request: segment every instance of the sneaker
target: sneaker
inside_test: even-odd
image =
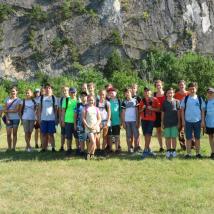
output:
[[[165,149],[161,148],[159,150],[160,153],[164,152],[164,150]]]
[[[210,158],[214,160],[214,153],[211,153]]]
[[[41,149],[40,152],[43,153],[47,151],[45,149]]]
[[[156,155],[153,151],[149,149],[148,155],[150,156],[148,157],[152,157],[155,158],[156,156]]]
[[[86,160],[90,160],[90,155],[91,154],[87,153],[85,158]]]
[[[64,152],[65,151],[63,147],[61,147],[59,151],[60,152]]]
[[[70,156],[72,152],[71,148],[70,150],[69,148],[66,152],[66,156]]]
[[[53,153],[56,152],[55,148],[52,148],[52,151]]]
[[[28,152],[32,152],[32,149],[31,148],[27,148],[26,152],[27,151]]]
[[[156,154],[152,151],[149,149],[144,149],[144,150],[141,157],[143,159],[147,157],[156,157]]]
[[[131,147],[128,152],[131,153],[135,152],[134,151],[132,147]]]
[[[202,159],[203,158],[201,154],[197,154],[195,157],[198,159]]]
[[[191,159],[193,157],[189,154],[187,154],[183,157],[186,159]]]
[[[171,154],[171,155],[174,159],[177,155],[176,151],[173,151]]]
[[[119,150],[115,150],[115,154],[120,154],[120,150],[118,149]]]
[[[168,151],[166,153],[166,157],[168,160],[171,156],[171,153],[172,152]]]
[[[91,154],[90,157],[91,160],[94,160],[95,158],[94,154]]]
[[[37,143],[35,146],[35,149],[38,149],[39,147],[39,145]]]

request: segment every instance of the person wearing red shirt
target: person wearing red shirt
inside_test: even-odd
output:
[[[155,119],[156,121],[156,112],[160,110],[160,104],[157,98],[153,97],[151,97],[151,92],[149,88],[145,87],[144,90],[144,97],[141,101],[139,107],[139,113],[141,121],[142,129],[145,141],[145,147],[143,152],[142,159],[146,158],[144,157],[153,156],[154,158],[155,154],[151,151],[150,146],[151,138],[153,130]]]
[[[159,152],[163,152],[164,151],[163,146],[162,134],[161,121],[161,113],[162,112],[158,111],[156,113],[156,119],[154,125],[155,128],[156,126],[157,136],[160,148]],[[158,91],[154,93],[154,98],[155,96],[158,100],[160,104],[160,110],[162,107],[163,103],[165,100],[166,99],[165,94],[163,88],[163,82],[161,80],[157,80],[156,82],[155,80],[155,86],[157,90]]]

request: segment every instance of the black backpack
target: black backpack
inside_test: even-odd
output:
[[[52,97],[53,106],[54,112],[56,110],[55,107],[55,101],[56,103],[55,97],[53,94]],[[42,112],[43,104],[44,95],[41,95],[40,106],[41,106],[41,110]]]
[[[104,107],[107,113],[108,109],[107,100],[105,100],[105,106]],[[96,107],[99,108],[99,103],[100,99],[97,98],[96,101]]]

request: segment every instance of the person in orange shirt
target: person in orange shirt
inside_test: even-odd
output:
[[[142,155],[142,159],[149,156],[155,157],[156,156],[155,153],[151,151],[150,146],[151,138],[153,130],[155,119],[156,121],[156,111],[157,113],[160,109],[160,104],[157,98],[151,96],[151,92],[149,88],[145,87],[144,90],[144,97],[141,101],[139,107],[139,113],[141,121],[142,129],[145,141],[145,145],[144,150]]]
[[[189,95],[189,93],[186,89],[186,82],[184,80],[180,80],[178,83],[178,86],[179,90],[175,93],[174,98],[180,101],[181,102],[185,97]],[[180,125],[179,130],[179,141],[181,148],[181,149],[186,150],[186,145],[184,135],[184,131]],[[180,109],[179,118],[179,124],[182,124],[181,111]]]

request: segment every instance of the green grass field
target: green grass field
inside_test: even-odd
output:
[[[67,158],[64,154],[58,153],[53,154],[49,152],[45,154],[41,154],[36,151],[29,153],[24,152],[24,143],[22,127],[20,127],[18,144],[16,153],[5,153],[6,145],[6,137],[4,128],[1,130],[0,137],[0,213],[90,213],[180,213],[214,213],[214,190],[213,186],[214,182],[214,161],[207,158],[200,160],[193,159],[189,160],[183,159],[183,152],[179,152],[177,158],[172,160],[167,160],[164,155],[159,154],[157,159],[147,159],[142,161],[139,154],[128,155],[125,151],[126,149],[124,138],[122,144],[124,152],[118,156],[112,155],[111,157],[101,158],[96,160],[86,161],[79,157],[74,157]],[[207,138],[203,137],[202,144],[202,154],[208,156],[210,152]],[[152,140],[153,150],[158,150],[156,138]],[[57,146],[59,149],[59,135],[57,135]]]

